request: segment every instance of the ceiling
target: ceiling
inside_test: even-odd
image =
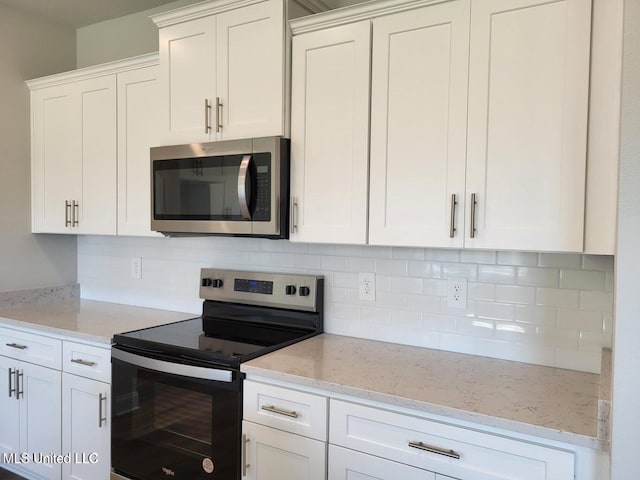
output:
[[[54,22],[71,27],[77,28],[107,20],[154,8],[163,5],[174,2],[174,0],[0,0],[0,4],[4,4],[12,7],[45,17]]]

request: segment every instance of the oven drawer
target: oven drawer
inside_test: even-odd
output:
[[[9,357],[54,369],[60,370],[61,366],[61,359],[62,341],[55,338],[8,328],[0,327],[0,354]]]
[[[110,348],[102,348],[95,346],[79,343],[69,341],[65,341],[63,345],[62,362],[63,371],[73,374],[101,381],[107,383],[111,383],[111,352]]]
[[[512,439],[399,413],[335,400],[331,400],[330,443],[456,478],[539,480],[574,480],[574,453],[524,441]]]
[[[244,419],[260,424],[326,442],[327,436],[327,413],[328,399],[322,396],[261,383],[250,381],[245,381],[243,398]]]

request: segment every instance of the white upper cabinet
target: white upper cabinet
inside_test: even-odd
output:
[[[232,2],[208,2],[152,17],[159,27],[161,122],[161,144],[188,143],[285,134],[285,55],[284,4],[282,0],[270,0],[239,7]]]
[[[352,24],[295,36],[292,49],[292,123],[291,164],[292,228],[290,238],[294,241],[306,241],[365,244],[367,240],[367,212],[369,117],[370,32],[371,26],[368,20]]]
[[[32,94],[32,190],[33,232],[65,233],[115,234],[116,222],[116,97],[115,76],[86,79],[35,90]]]
[[[369,3],[293,21],[292,174],[294,239],[304,241],[430,247],[475,248],[583,252],[589,80],[591,0],[455,0],[444,2],[407,2],[390,0]],[[355,152],[362,152],[361,136],[354,134],[369,113],[366,106],[352,100],[365,89],[352,81],[353,67],[336,53],[349,47],[337,33],[367,22],[372,23],[368,214],[351,215],[354,205],[368,200],[364,187],[353,187]],[[314,69],[314,60],[331,51],[335,57],[321,60],[327,65]],[[367,220],[367,234],[352,233]],[[329,70],[341,66],[339,73],[331,76]],[[331,82],[340,80],[340,87],[331,88]],[[359,172],[367,172],[362,161]]]
[[[37,233],[59,233],[109,235],[149,235],[150,201],[150,171],[149,146],[156,143],[158,94],[157,89],[157,53],[105,64],[28,81],[27,85],[31,89],[32,143],[32,232]]]
[[[159,126],[158,115],[158,66],[152,66],[118,74],[117,81],[118,103],[118,220],[117,231],[119,235],[154,236],[161,235],[150,230],[150,165],[149,148],[157,144],[156,138]]]
[[[373,21],[373,51],[371,117],[371,161],[369,239],[371,244],[446,247],[463,247],[462,227],[465,168],[465,154],[469,35],[469,0],[459,0],[434,5],[378,18]]]
[[[469,230],[465,245],[472,248],[535,250],[582,251],[584,216],[591,8],[590,0],[487,0],[472,3],[467,160],[467,206],[471,201],[471,195],[476,194],[474,233],[468,216]]]

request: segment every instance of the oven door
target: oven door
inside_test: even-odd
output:
[[[113,346],[112,354],[112,467],[116,473],[132,479],[149,480],[168,478],[175,480],[235,480],[239,479],[241,416],[241,372],[223,368],[217,369],[195,361],[171,362],[159,355],[133,353],[125,347]]]

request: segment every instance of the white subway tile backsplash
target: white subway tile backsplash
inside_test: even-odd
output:
[[[488,264],[496,264],[496,251],[483,251],[465,250],[461,250],[460,253],[460,261],[465,263]]]
[[[520,304],[535,304],[535,294],[536,292],[534,287],[519,286],[513,285],[496,285],[495,290],[495,300],[499,302],[515,303]]]
[[[530,267],[519,267],[517,270],[517,283],[520,285],[524,285],[542,287],[557,288],[559,285],[559,270],[555,269]]]
[[[589,371],[599,368],[598,349],[611,346],[614,257],[588,255],[408,248],[376,246],[308,244],[260,239],[223,237],[153,238],[83,236],[78,238],[78,277],[83,298],[199,313],[202,301],[198,298],[197,278],[201,267],[210,267],[320,274],[325,275],[325,331],[333,333],[454,351]],[[467,278],[467,309],[447,308],[447,281],[449,277]],[[359,300],[358,273],[376,272],[376,301]],[[130,279],[131,257],[143,258],[143,279]]]
[[[496,284],[486,283],[468,282],[467,287],[468,285],[467,297],[468,299],[477,300],[487,300],[492,301],[496,299]],[[446,283],[445,286],[445,291],[442,295],[446,295]]]
[[[499,251],[497,255],[497,263],[501,265],[526,266],[536,266],[538,261],[538,254],[530,252],[521,252]]]
[[[582,268],[585,270],[596,270],[608,272],[614,272],[614,257],[607,255],[582,255]]]
[[[597,271],[571,270],[562,269],[560,272],[560,288],[583,290],[591,290],[604,291],[606,283],[605,281],[606,277],[605,272]]]
[[[516,268],[512,266],[484,265],[478,265],[478,281],[486,283],[515,284],[516,274]]]
[[[542,267],[572,268],[576,269],[580,269],[582,265],[581,255],[577,254],[551,253],[540,253],[538,265]]]
[[[605,292],[588,291],[584,292],[580,292],[580,309],[590,311],[600,311],[606,313],[612,313],[613,309],[613,293]]]
[[[423,280],[419,278],[405,277],[391,277],[391,291],[393,292],[411,294],[418,294],[423,293]]]
[[[553,307],[548,307],[533,305],[515,305],[515,314],[514,318],[516,322],[528,323],[532,324],[548,326],[557,326],[557,309]]]
[[[545,306],[573,308],[578,309],[580,302],[580,292],[576,290],[562,290],[547,288],[537,288],[536,293],[536,304]]]
[[[595,311],[584,311],[560,308],[558,311],[558,327],[564,329],[571,329],[583,332],[589,332],[602,333],[604,330],[604,326],[603,313]]]

